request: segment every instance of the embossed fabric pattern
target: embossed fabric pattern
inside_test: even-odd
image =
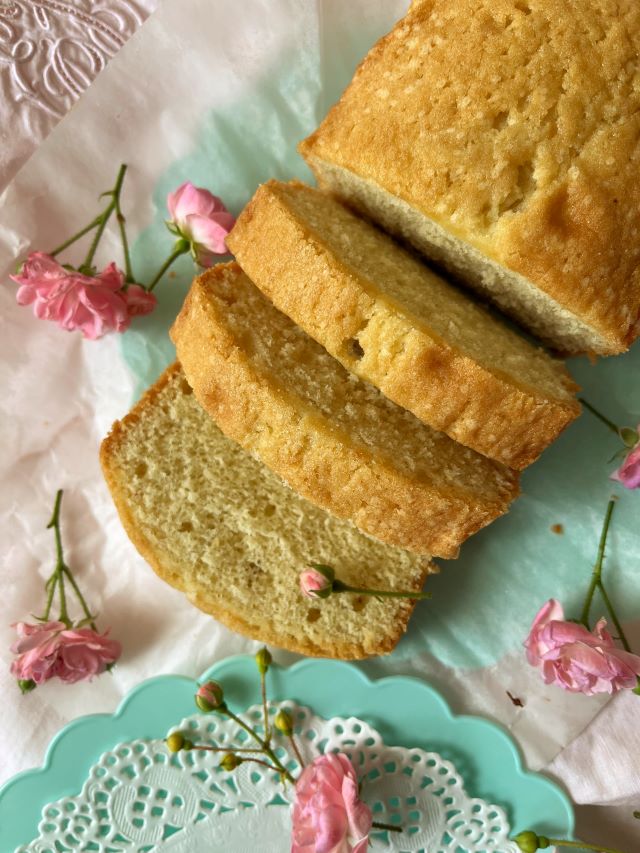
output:
[[[157,5],[157,0],[0,0],[0,191],[54,126],[68,111],[76,100]]]
[[[121,744],[105,754],[90,770],[81,794],[45,806],[38,837],[15,853],[55,853],[59,850],[132,851],[161,851],[169,853],[211,853],[219,850],[254,853],[256,837],[263,839],[261,849],[286,853],[290,848],[292,788],[282,786],[278,774],[248,762],[230,774],[218,768],[221,754],[196,750],[170,755],[163,740],[139,740]],[[384,745],[380,733],[358,718],[322,720],[308,708],[288,703],[305,764],[321,753],[341,751],[351,759],[361,782],[361,798],[371,807],[375,821],[402,826],[401,834],[373,830],[370,849],[403,853],[516,853],[518,847],[509,840],[509,825],[503,808],[470,796],[454,765],[436,753]],[[194,715],[182,721],[178,728],[198,744],[215,744],[227,750],[248,747],[248,734],[233,721],[215,716]],[[244,714],[260,730],[262,709],[255,705]],[[287,766],[296,777],[302,769],[292,757]],[[287,753],[280,745],[276,751],[282,761]]]

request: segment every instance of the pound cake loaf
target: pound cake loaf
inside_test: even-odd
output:
[[[230,628],[255,639],[304,654],[351,659],[390,652],[406,629],[414,602],[340,594],[318,604],[301,596],[297,575],[310,560],[333,565],[341,578],[351,585],[420,591],[431,568],[428,560],[378,542],[358,532],[350,523],[334,518],[289,490],[280,479],[225,436],[198,404],[178,364],[168,370],[124,419],[116,423],[100,448],[103,471],[125,530],[143,557],[163,580],[185,593],[194,604]]]
[[[376,228],[355,215],[329,195],[296,182],[288,184],[271,181],[261,186],[238,220],[227,242],[244,271],[269,299],[351,371],[380,389],[387,397],[466,446],[518,470],[530,464],[581,411],[573,392],[576,388],[562,364],[534,346],[436,274]]]
[[[307,499],[339,517],[351,520],[363,531],[379,539],[417,553],[454,557],[464,539],[506,511],[518,492],[518,477],[513,471],[474,452],[429,427],[344,368],[327,351],[272,305],[236,264],[219,265],[195,280],[171,332],[181,365],[198,400],[225,433],[255,455]]]
[[[338,104],[299,149],[322,184],[493,299],[499,306],[561,352],[613,354],[625,351],[640,332],[640,183],[637,178],[640,159],[640,5],[632,0],[579,2],[563,0],[422,0],[369,52]]]

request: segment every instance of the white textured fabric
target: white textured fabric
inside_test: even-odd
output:
[[[211,622],[153,576],[124,537],[98,469],[97,448],[111,421],[127,410],[133,389],[115,336],[93,344],[33,319],[29,311],[17,307],[5,279],[15,260],[30,248],[48,247],[62,217],[93,210],[96,188],[110,186],[119,156],[130,156],[131,143],[109,137],[108,115],[96,118],[90,99],[81,99],[74,112],[81,133],[66,133],[63,122],[0,199],[0,269],[3,285],[0,289],[0,415],[0,456],[3,594],[0,603],[0,690],[3,697],[3,725],[0,729],[0,784],[15,772],[40,763],[47,743],[59,728],[79,714],[113,709],[124,694],[142,679],[166,671],[195,676],[224,655],[253,650],[256,645]],[[0,166],[0,187],[42,139],[154,2],[88,2],[17,2],[0,2],[0,78],[2,82]],[[124,644],[124,656],[114,675],[71,688],[52,683],[27,698],[20,697],[8,672],[13,634],[7,623],[33,612],[41,600],[41,580],[50,570],[53,551],[51,532],[45,530],[55,489],[65,486],[64,529],[67,554],[104,625]],[[137,85],[159,39],[176,39],[188,53],[195,80],[208,79],[221,15],[241,14],[238,3],[211,4],[209,0],[166,0],[159,11],[116,59],[117,76],[101,75],[90,94],[98,105],[126,92],[121,104],[122,126],[139,113],[160,117],[144,126],[135,141],[139,152],[155,151],[152,165],[141,157],[136,164],[135,192],[127,196],[128,218],[134,235],[152,218],[150,192],[159,170],[186,152],[192,127],[186,118],[180,134],[163,134],[164,147],[157,147],[158,128],[168,121],[162,102],[172,91],[173,69],[157,69],[153,87]],[[630,814],[640,807],[640,745],[638,741],[640,698],[628,694],[611,702],[577,740],[558,755],[551,767],[579,803],[607,806],[578,809],[578,832],[610,846],[617,844],[630,853],[640,848],[640,824]],[[458,712],[497,713],[539,765],[566,745],[596,712],[600,703],[540,688],[536,675],[514,657],[481,674],[461,674],[456,680],[434,661],[402,661],[402,672],[434,678]],[[92,163],[69,197],[44,196],[53,162],[64,168],[87,141],[90,130],[109,139],[108,156]],[[292,3],[272,0],[269,37],[275,51],[282,50]],[[238,65],[223,83],[247,88],[259,66],[238,52]],[[93,15],[123,37],[107,39],[103,27],[90,26],[69,8]],[[505,699],[505,687],[529,700],[525,712]],[[367,667],[373,677],[390,674],[389,664],[380,659]],[[75,83],[55,84],[62,67]],[[299,0],[300,14],[316,5],[314,0]],[[46,106],[56,90],[61,95],[55,109]],[[80,27],[67,42],[64,27]],[[544,719],[546,703],[548,724],[543,729],[533,718]],[[78,39],[88,39],[92,50],[79,46]],[[277,659],[284,664],[292,657],[281,653]],[[31,36],[21,29],[31,20]],[[243,49],[253,38],[247,30]],[[46,217],[38,216],[46,202]]]
[[[30,154],[71,107],[78,97],[157,5],[157,0],[0,0],[0,191]]]

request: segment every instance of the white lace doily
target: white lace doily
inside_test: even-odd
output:
[[[169,853],[256,853],[259,838],[261,853],[287,853],[290,849],[292,786],[283,787],[277,774],[249,762],[230,773],[219,769],[220,754],[194,750],[170,755],[163,740],[140,740],[120,744],[92,767],[80,795],[49,804],[44,810],[38,837],[15,853],[51,853],[92,850],[100,853],[162,851]],[[510,829],[504,809],[468,795],[454,765],[434,752],[385,746],[377,730],[357,718],[323,720],[303,706],[285,703],[294,717],[299,747],[306,763],[321,753],[340,751],[349,756],[361,781],[361,798],[371,807],[375,821],[397,824],[403,827],[402,834],[372,831],[370,850],[425,851],[429,853],[516,853],[518,847],[508,839]],[[233,721],[214,715],[196,715],[185,719],[178,728],[196,743],[214,743],[228,749],[248,747],[248,735]],[[259,725],[262,718],[260,707],[253,707],[243,716]],[[295,777],[301,769],[293,758],[287,764]],[[280,745],[276,750],[281,761],[287,753]]]

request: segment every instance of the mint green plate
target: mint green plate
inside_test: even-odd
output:
[[[572,805],[564,792],[547,778],[524,770],[517,746],[500,726],[479,717],[454,716],[441,696],[428,684],[409,677],[390,677],[372,682],[351,664],[324,660],[305,660],[289,668],[273,667],[268,678],[270,699],[290,699],[307,705],[324,718],[353,715],[369,721],[381,734],[386,744],[434,750],[453,762],[464,779],[468,793],[504,807],[515,832],[531,827],[551,836],[570,838],[574,827]],[[35,838],[43,806],[51,802],[80,792],[89,768],[103,753],[119,743],[136,738],[160,738],[184,717],[194,712],[194,680],[179,676],[162,676],[142,683],[125,698],[115,714],[80,717],[64,728],[50,744],[43,767],[18,774],[0,790],[0,852],[7,853]],[[203,677],[213,677],[223,683],[227,700],[232,709],[241,710],[260,701],[254,658],[240,655],[215,664]]]

